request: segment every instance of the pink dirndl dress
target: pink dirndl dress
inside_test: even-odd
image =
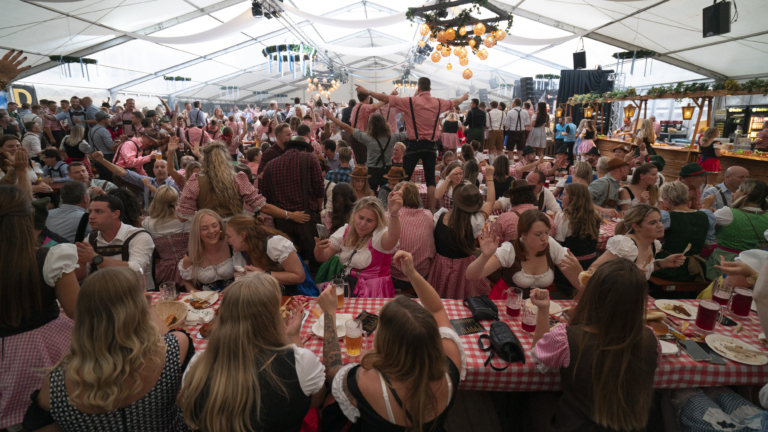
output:
[[[353,292],[358,298],[392,298],[396,295],[391,276],[391,270],[392,254],[383,253],[375,249],[373,245],[373,237],[368,242],[367,246],[371,256],[371,263],[364,269],[351,269],[350,276],[359,279]],[[344,234],[345,239],[349,231],[348,225]]]
[[[155,282],[158,287],[160,283],[168,282],[175,282],[177,286],[184,286],[184,280],[181,278],[178,267],[178,262],[183,259],[187,252],[189,241],[189,232],[184,232],[176,234],[161,236],[152,235],[156,250],[160,256],[160,260],[155,265]]]
[[[591,139],[582,139],[581,143],[578,150],[578,153],[582,154],[588,152],[591,148],[595,147],[595,142]]]
[[[447,133],[443,132],[441,136],[441,140],[443,145],[444,150],[455,150],[461,146],[460,139],[457,133]]]

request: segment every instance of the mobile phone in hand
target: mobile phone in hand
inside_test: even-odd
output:
[[[323,240],[327,238],[326,234],[326,230],[324,225],[322,224],[316,224],[316,228],[318,233],[318,238],[321,240]]]

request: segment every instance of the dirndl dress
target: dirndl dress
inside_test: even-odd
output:
[[[476,259],[474,256],[458,259],[447,258],[437,253],[430,268],[428,279],[429,284],[434,287],[441,298],[462,300],[468,297],[486,295],[491,291],[491,287],[487,278],[483,278],[476,281],[468,281],[465,276],[467,268]]]
[[[457,133],[448,133],[444,132],[441,136],[441,140],[443,145],[444,150],[455,150],[461,146],[459,137]]]
[[[189,241],[189,232],[182,232],[164,236],[158,236],[152,235],[155,246],[155,251],[159,254],[160,259],[155,265],[155,281],[156,285],[166,282],[174,282],[179,286],[184,286],[184,281],[180,274],[177,263],[182,260],[187,252]]]
[[[532,147],[537,148],[546,148],[547,144],[547,140],[546,131],[544,126],[540,127],[533,127],[528,136],[526,144]]]
[[[591,139],[582,139],[580,144],[579,147],[579,154],[588,152],[591,148],[595,147],[595,142]]]

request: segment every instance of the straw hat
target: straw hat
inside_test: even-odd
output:
[[[370,178],[371,176],[372,175],[368,175],[368,171],[366,166],[364,166],[356,165],[351,174],[350,175],[351,177],[364,178]]]
[[[462,210],[469,213],[475,213],[481,209],[483,204],[482,196],[478,188],[472,184],[460,184],[453,189],[453,204]]]

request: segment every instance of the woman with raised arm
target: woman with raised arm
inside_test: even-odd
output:
[[[401,295],[382,307],[372,349],[364,354],[360,364],[352,363],[343,366],[335,323],[337,304],[335,287],[331,285],[318,297],[318,303],[325,313],[323,356],[325,361],[327,381],[330,385],[334,400],[323,411],[324,425],[332,430],[352,422],[349,431],[421,431],[442,430],[456,396],[459,384],[466,372],[466,359],[460,339],[452,328],[439,295],[414,269],[412,255],[400,250],[395,256],[395,260],[409,278],[420,301],[421,305]]]

